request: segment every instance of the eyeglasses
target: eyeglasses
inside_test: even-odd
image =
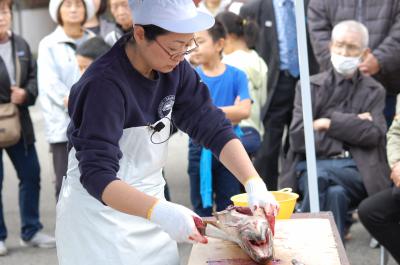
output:
[[[191,53],[199,47],[198,43],[196,41],[194,37],[192,40],[191,46],[185,51],[171,54],[164,46],[155,39],[155,41],[159,46],[162,49],[170,56],[170,59],[176,61],[176,60],[180,60],[182,57],[183,56],[187,55]]]

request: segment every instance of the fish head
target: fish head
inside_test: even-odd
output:
[[[239,235],[242,248],[248,253],[251,258],[260,264],[268,264],[272,260],[273,256],[273,234],[269,224],[268,220],[256,217],[252,218],[247,218],[240,224],[239,229]]]

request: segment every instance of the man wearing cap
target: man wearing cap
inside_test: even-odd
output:
[[[206,86],[183,57],[197,47],[193,33],[210,28],[214,23],[213,17],[197,10],[192,0],[129,0],[135,23],[132,33],[124,35],[107,53],[92,64],[71,90],[68,111],[72,119],[67,132],[69,144],[69,159],[67,176],[64,180],[57,207],[56,237],[59,265],[77,265],[180,264],[176,242],[208,242],[197,230],[194,219],[199,217],[186,207],[165,201],[162,172],[167,156],[167,143],[174,125],[210,150],[245,186],[249,196],[249,204],[253,210],[261,206],[267,211],[276,213],[278,206],[252,165],[242,145],[235,135],[230,124],[221,111],[213,105]]]

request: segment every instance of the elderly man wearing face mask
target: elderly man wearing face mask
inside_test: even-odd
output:
[[[344,238],[346,215],[349,210],[357,207],[361,200],[390,186],[389,175],[389,170],[385,157],[385,140],[386,124],[383,112],[385,101],[385,89],[370,76],[366,76],[359,72],[358,67],[370,52],[368,48],[368,30],[364,25],[356,21],[342,21],[333,28],[330,47],[331,59],[331,69],[311,77],[311,88],[317,167],[320,207],[322,211],[332,211],[342,239]],[[289,133],[291,144],[282,174],[282,186],[290,186],[298,190],[302,194],[303,198],[300,208],[304,211],[310,211],[307,180],[307,172],[305,160],[305,148],[300,86],[298,84],[296,91],[293,118]]]

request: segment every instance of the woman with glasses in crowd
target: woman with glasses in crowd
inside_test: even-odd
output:
[[[56,236],[59,265],[78,265],[179,264],[179,257],[176,242],[203,242],[208,241],[197,230],[194,219],[199,218],[195,213],[185,207],[165,200],[162,170],[167,158],[167,145],[171,132],[172,123],[212,151],[229,170],[244,184],[249,195],[249,203],[253,210],[260,207],[274,213],[278,205],[255,170],[242,145],[236,137],[228,120],[212,103],[207,89],[193,69],[184,58],[195,46],[194,33],[211,27],[215,21],[212,16],[197,11],[192,0],[130,0],[130,6],[134,13],[135,23],[132,34],[125,35],[103,56],[90,65],[79,81],[72,88],[69,100],[69,113],[72,119],[67,132],[70,145],[68,170],[57,206]]]
[[[56,176],[55,181],[56,197],[57,199],[61,187],[62,179],[66,174],[68,159],[67,154],[67,137],[66,133],[69,122],[69,118],[67,110],[67,101],[70,90],[72,86],[79,78],[80,74],[78,65],[75,56],[75,51],[78,46],[95,35],[91,32],[82,28],[85,21],[94,15],[93,0],[51,0],[49,4],[49,10],[51,17],[58,25],[56,29],[42,40],[39,45],[38,56],[38,75],[39,97],[45,122],[45,133],[47,140],[50,144],[51,150],[53,157],[53,164]]]

